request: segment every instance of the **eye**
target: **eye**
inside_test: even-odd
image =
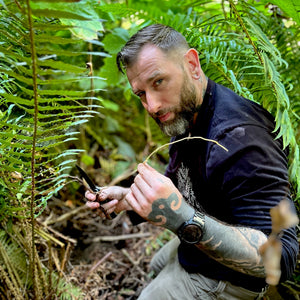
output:
[[[145,92],[144,91],[140,91],[136,93],[135,94],[140,98],[142,98],[145,94]]]
[[[154,86],[156,87],[160,85],[161,85],[161,84],[163,81],[163,79],[159,79],[154,82]]]

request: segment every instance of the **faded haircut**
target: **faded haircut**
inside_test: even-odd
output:
[[[116,60],[118,68],[123,74],[125,72],[122,70],[131,67],[136,61],[140,52],[144,46],[148,44],[157,46],[159,48],[164,52],[167,53],[174,50],[188,50],[189,46],[184,36],[180,33],[171,27],[160,24],[154,24],[143,28],[133,35],[120,51],[117,55]]]

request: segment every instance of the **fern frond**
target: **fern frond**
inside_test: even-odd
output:
[[[27,257],[23,261],[30,260],[32,285],[14,279],[21,271],[14,266],[9,270],[9,261],[4,262],[3,272],[7,272],[11,282],[17,290],[29,288],[33,290],[37,299],[46,298],[42,296],[48,289],[45,279],[44,272],[35,250],[34,220],[45,208],[48,200],[65,185],[70,166],[74,163],[74,159],[81,150],[65,150],[58,154],[58,147],[76,138],[77,128],[95,115],[101,100],[93,91],[80,89],[93,79],[104,80],[97,76],[92,78],[87,75],[86,60],[92,56],[104,57],[109,56],[100,50],[90,51],[87,42],[101,48],[102,42],[94,40],[102,29],[101,19],[95,17],[94,9],[85,11],[76,1],[53,3],[53,1],[32,1],[28,0],[23,3],[7,0],[0,11],[0,69],[2,81],[0,85],[0,190],[0,214],[3,220],[15,219],[31,220],[31,245],[26,244]],[[26,231],[30,236],[29,223],[25,222]],[[80,65],[73,63],[75,56]],[[12,174],[19,174],[13,179]],[[23,238],[18,234],[18,240]],[[28,266],[24,267],[28,273]]]
[[[298,154],[299,142],[296,141],[298,121],[292,116],[299,101],[290,101],[289,97],[282,74],[289,64],[283,57],[278,48],[274,44],[273,35],[273,29],[269,37],[262,30],[260,26],[267,25],[271,21],[258,11],[241,1],[240,7],[235,7],[232,1],[229,2],[234,6],[236,18],[225,19],[221,23],[219,15],[214,22],[211,18],[209,25],[202,27],[198,25],[193,28],[189,28],[186,34],[191,45],[197,49],[200,54],[202,67],[207,75],[212,79],[232,89],[247,98],[260,103],[273,114],[276,120],[276,126],[275,130],[279,130],[278,136],[283,138],[284,147],[289,146],[291,150],[290,159],[290,177],[292,182],[299,188],[299,165]],[[289,41],[285,41],[285,47],[289,46]],[[238,32],[237,28],[243,28],[242,32]],[[293,50],[297,51],[293,41]],[[295,78],[295,82],[298,82],[298,78]],[[248,40],[249,44],[244,42]]]

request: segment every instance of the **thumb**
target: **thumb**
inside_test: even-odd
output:
[[[113,186],[109,187],[104,187],[100,192],[99,197],[101,201],[108,199],[114,200],[112,199],[121,200],[126,196],[127,192],[128,194],[129,189],[124,188],[117,186]]]

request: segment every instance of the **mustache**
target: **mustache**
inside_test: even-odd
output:
[[[176,108],[167,108],[165,109],[159,110],[158,112],[150,114],[151,117],[155,119],[156,119],[170,112],[175,112],[176,114],[177,110]]]

